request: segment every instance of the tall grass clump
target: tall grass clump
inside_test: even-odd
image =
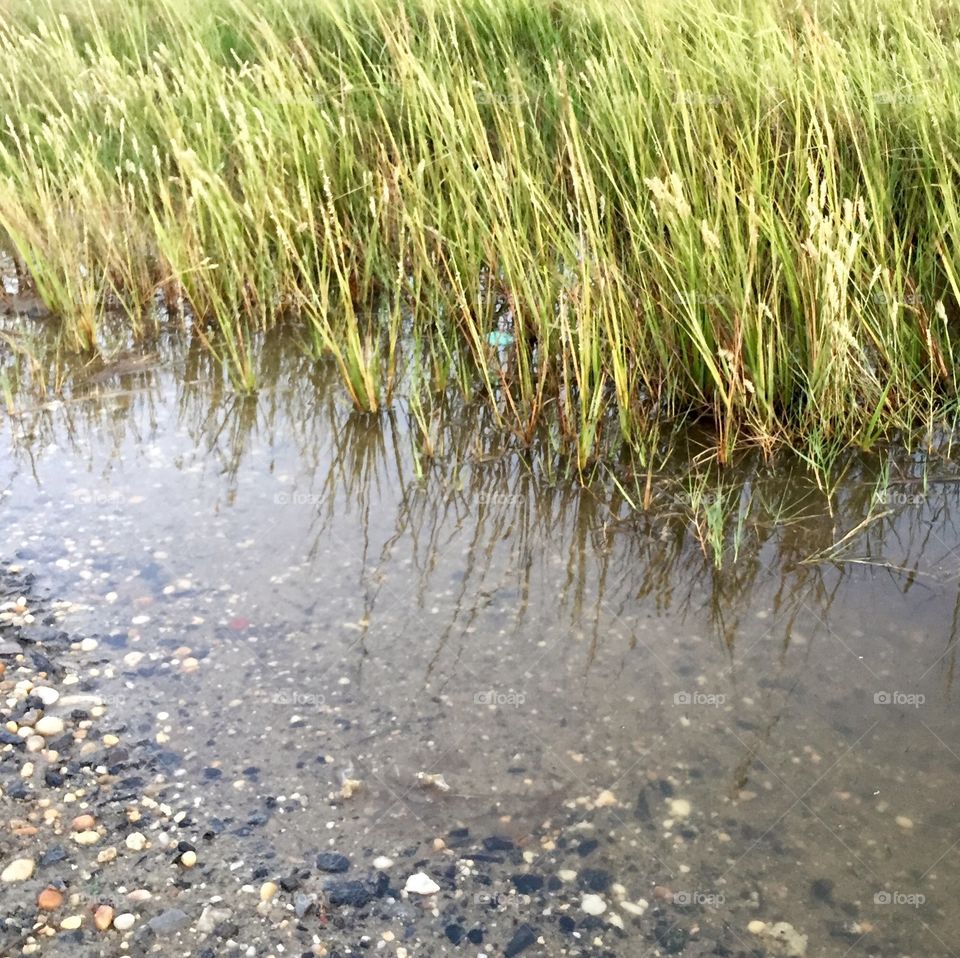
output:
[[[250,338],[281,319],[297,321],[317,351],[332,354],[355,406],[376,411],[401,387],[428,395],[455,389],[490,402],[501,426],[528,442],[543,425],[581,466],[623,453],[649,460],[650,439],[670,421],[707,420],[721,462],[745,442],[770,450],[786,442],[812,459],[819,449],[923,434],[956,410],[960,209],[957,150],[960,74],[954,68],[960,9],[934,0],[636,0],[461,0],[7,0],[0,28],[0,219],[5,242],[80,349],[94,348],[104,310],[122,310],[139,330],[160,302],[191,319],[231,361],[241,385],[255,387]]]

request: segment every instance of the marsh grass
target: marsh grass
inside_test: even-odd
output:
[[[957,152],[960,75],[952,68],[960,11],[932,0],[817,3],[791,0],[469,1],[429,0],[143,0],[7,0],[0,28],[0,219],[5,241],[77,349],[96,349],[105,312],[122,311],[133,331],[146,331],[158,297],[171,315],[185,315],[230,364],[238,388],[257,388],[252,344],[258,331],[292,317],[314,352],[332,356],[355,407],[377,412],[407,393],[427,452],[437,446],[435,398],[449,391],[488,402],[499,427],[529,445],[542,430],[586,475],[600,460],[646,464],[665,423],[701,422],[712,427],[714,457],[727,463],[737,448],[791,446],[822,472],[846,447],[927,434],[956,415],[960,203]],[[491,349],[487,336],[508,311],[515,345]],[[703,534],[711,542],[723,507],[714,503]]]

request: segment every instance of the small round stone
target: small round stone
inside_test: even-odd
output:
[[[72,915],[63,919],[60,924],[60,928],[64,930],[75,930],[81,927],[83,920],[83,915]]]
[[[762,935],[766,929],[766,923],[760,920],[751,920],[747,926],[747,931],[754,935]]]
[[[37,905],[41,910],[52,911],[58,909],[63,902],[63,894],[55,888],[47,887],[40,892],[37,898]]]
[[[30,693],[42,701],[46,708],[56,703],[60,696],[58,691],[50,687],[38,686],[33,689]]]
[[[50,737],[58,735],[64,732],[65,725],[62,719],[56,716],[45,715],[37,721],[34,727],[34,731],[40,735],[46,737]]]
[[[113,920],[113,927],[119,931],[126,931],[132,928],[135,923],[135,916],[131,913],[123,913],[116,916]]]
[[[607,907],[606,903],[600,896],[593,894],[588,894],[583,897],[581,903],[581,907],[583,911],[592,916],[597,916],[606,911]]]
[[[73,841],[80,845],[90,846],[97,843],[100,839],[100,835],[95,830],[87,830],[79,832],[75,832],[72,836]]]
[[[136,851],[141,851],[146,847],[147,841],[146,837],[140,832],[133,832],[126,837],[125,842],[127,848]]]
[[[195,851],[189,850],[181,855],[179,860],[181,865],[186,868],[193,868],[197,862],[197,855]]]
[[[83,814],[74,818],[71,824],[72,831],[85,831],[94,828],[96,823],[93,815],[89,814]]]
[[[278,885],[271,881],[269,881],[262,884],[259,893],[260,901],[270,901],[276,894],[278,890]]]

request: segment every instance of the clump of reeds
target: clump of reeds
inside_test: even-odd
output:
[[[802,452],[928,429],[956,408],[959,184],[955,151],[960,75],[952,67],[960,11],[935,1],[847,0],[828,5],[802,0],[534,0],[257,0],[88,0],[8,0],[0,31],[0,222],[10,248],[80,348],[94,348],[104,310],[123,310],[138,330],[162,302],[174,313],[184,312],[231,361],[240,386],[255,388],[250,337],[281,318],[295,317],[316,349],[333,355],[355,405],[376,411],[401,388],[426,396],[454,388],[489,400],[502,426],[527,441],[543,426],[582,466],[624,451],[642,458],[664,421],[697,418],[712,422],[721,461],[741,443],[790,444]]]

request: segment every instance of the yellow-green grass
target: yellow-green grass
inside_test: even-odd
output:
[[[665,424],[696,418],[711,421],[721,462],[740,444],[791,445],[805,455],[927,431],[956,413],[957,397],[960,74],[956,69],[960,8],[933,0],[839,0],[833,3],[744,0],[483,0],[5,0],[0,31],[0,222],[8,245],[79,348],[95,348],[104,310],[124,310],[134,331],[145,329],[158,301],[188,316],[229,359],[240,387],[256,388],[250,343],[255,330],[292,317],[317,351],[332,353],[355,405],[375,411],[407,391],[419,411],[450,388],[488,399],[502,427],[529,442],[542,428],[582,466],[625,452],[649,464]],[[499,353],[487,345],[497,300],[513,309],[516,345]]]

